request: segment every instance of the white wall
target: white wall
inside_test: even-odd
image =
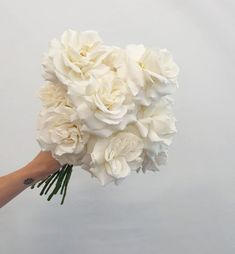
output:
[[[168,165],[158,173],[136,174],[129,177],[118,187],[111,185],[102,187],[86,173],[78,169],[74,171],[72,181],[68,191],[66,203],[61,207],[57,198],[48,203],[45,198],[39,196],[39,190],[28,189],[0,211],[0,254],[30,253],[109,254],[125,253],[130,254],[173,254],[235,254],[235,221],[234,217],[235,207],[234,193],[235,189],[235,133],[235,108],[234,104],[235,84],[235,38],[234,34],[235,20],[235,5],[233,0],[146,0],[86,1],[74,0],[58,1],[0,0],[0,145],[0,175],[5,174],[26,164],[38,153],[39,147],[35,140],[36,117],[40,109],[40,103],[36,96],[37,91],[43,82],[41,64],[42,53],[47,50],[49,40],[60,35],[67,28],[82,30],[93,29],[99,31],[106,43],[122,46],[128,43],[143,43],[149,46],[167,47],[172,53],[181,68],[180,87],[175,97],[175,111],[178,121],[178,133],[170,150]]]

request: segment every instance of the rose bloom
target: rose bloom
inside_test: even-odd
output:
[[[48,82],[41,86],[38,92],[38,97],[39,97],[41,101],[43,106],[48,108],[51,107],[56,107],[60,105],[66,105],[72,107],[71,101],[70,100],[67,95],[67,89],[64,85],[52,83],[53,82]]]
[[[129,88],[133,96],[135,96],[139,92],[140,88],[144,86],[144,77],[142,69],[136,60],[128,56],[127,51],[121,48],[116,47],[112,47],[112,49],[110,53],[103,59],[103,63],[110,68],[110,71],[114,71],[113,72],[117,77],[122,79]]]
[[[138,173],[141,169],[145,174],[145,172],[150,171],[159,171],[159,167],[162,165],[165,165],[167,162],[168,152],[168,148],[165,147],[160,144],[159,143],[157,148],[156,146],[156,150],[153,152],[147,150],[146,149],[142,155],[143,162],[141,167],[137,169],[137,171]]]
[[[172,142],[172,138],[177,131],[175,124],[176,120],[173,115],[172,110],[172,106],[173,100],[167,96],[163,96],[160,101],[153,104],[149,107],[142,107],[137,114],[137,118],[136,125],[142,137],[150,144],[152,144],[156,142],[160,142],[165,144],[169,146]],[[149,145],[146,146],[149,147]]]
[[[125,177],[130,174],[132,170],[136,170],[140,167],[142,162],[141,155],[143,151],[143,142],[141,138],[132,133],[123,131],[125,132],[119,132],[111,137],[107,138],[98,138],[91,153],[92,162],[89,171],[92,175],[97,177],[101,184],[104,185],[112,181],[117,182]]]
[[[158,142],[151,141],[148,137],[147,139],[145,134],[144,136],[139,129],[138,124],[134,123],[130,124],[129,124],[125,130],[125,131],[130,132],[138,136],[143,140],[144,146],[143,152],[140,157],[143,162],[141,166],[135,171],[139,172],[141,169],[144,173],[149,170],[154,171],[159,171],[159,166],[166,164],[167,160],[168,152],[168,147],[170,147],[161,141],[156,141]]]
[[[137,62],[142,71],[144,75],[145,80],[143,89],[140,90],[135,99],[137,103],[147,106],[153,102],[159,100],[162,96],[173,93],[178,86],[178,82],[177,80],[179,72],[179,67],[175,63],[170,53],[167,49],[157,49],[145,48],[142,44],[138,45],[131,44],[126,46],[126,53],[132,60]]]
[[[98,74],[101,75],[107,71],[107,67],[101,63],[103,58],[107,55],[109,51],[109,47],[104,46],[102,40],[97,32],[91,30],[91,31],[80,32],[69,29],[62,34],[60,40],[54,38],[50,43],[50,45],[48,53],[44,55],[43,61],[43,65],[45,73],[43,75],[46,80],[67,85],[71,84],[90,77],[90,75],[94,75]]]
[[[41,110],[38,117],[37,130],[37,140],[43,150],[52,152],[52,156],[62,164],[70,163],[71,164],[76,165],[80,164],[80,160],[82,155],[84,154],[89,137],[89,134],[85,133],[80,130],[82,124],[81,124],[77,118],[77,114],[73,108],[65,106],[59,106],[55,108],[46,108]]]
[[[82,130],[89,132],[89,133],[103,137],[107,137],[116,131],[124,129],[127,124],[136,120],[137,109],[133,101],[132,96],[126,84],[121,79],[116,77],[113,73],[105,75],[98,79],[92,79],[83,82],[78,86],[73,86],[69,87],[68,94],[73,104],[75,105],[79,118],[83,120],[84,124]]]

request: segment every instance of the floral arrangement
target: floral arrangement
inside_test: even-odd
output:
[[[37,129],[37,141],[43,151],[51,151],[52,155],[62,166],[58,171],[38,183],[37,188],[44,184],[40,194],[47,194],[54,184],[54,188],[48,197],[48,201],[60,191],[62,198],[61,204],[63,204],[67,188],[71,175],[73,166],[79,166],[98,179],[102,185],[112,182],[117,184],[134,171],[138,172],[150,170],[154,171],[159,170],[159,166],[166,163],[169,146],[176,131],[176,121],[172,111],[173,100],[171,96],[179,85],[177,80],[179,68],[174,62],[170,53],[167,49],[149,48],[141,44],[130,44],[123,48],[105,45],[99,34],[92,30],[81,32],[69,29],[63,33],[59,39],[54,39],[50,42],[49,51],[43,56],[43,63],[45,84],[41,87],[38,94],[43,106],[38,116]]]

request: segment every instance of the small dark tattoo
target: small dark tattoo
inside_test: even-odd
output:
[[[33,178],[28,178],[24,180],[24,184],[28,185],[32,183],[34,180]]]

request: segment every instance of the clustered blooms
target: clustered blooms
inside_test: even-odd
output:
[[[143,45],[130,44],[123,48],[105,45],[97,32],[93,31],[80,32],[72,30],[66,30],[59,39],[53,39],[50,44],[49,50],[44,56],[43,61],[45,84],[39,89],[39,95],[43,106],[38,117],[38,132],[37,139],[43,151],[51,151],[54,158],[59,161],[62,165],[66,164],[79,165],[99,179],[101,184],[112,182],[118,183],[133,171],[158,170],[159,166],[166,163],[168,148],[176,131],[175,120],[172,111],[173,100],[170,96],[178,86],[177,80],[179,69],[168,50],[147,48]]]

